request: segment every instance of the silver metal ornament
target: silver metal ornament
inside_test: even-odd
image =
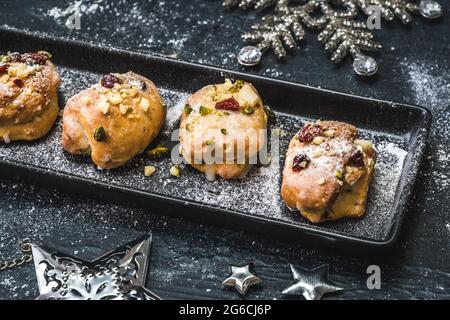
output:
[[[320,300],[324,294],[335,292],[344,290],[334,284],[328,279],[329,275],[329,265],[324,265],[311,270],[304,269],[291,264],[290,265],[294,280],[294,283],[283,291],[282,293],[286,295],[303,295],[306,300]]]
[[[377,73],[378,69],[378,65],[374,58],[361,54],[357,54],[353,62],[353,68],[355,72],[359,75],[364,76],[371,76]]]
[[[91,261],[87,261],[59,252],[32,244],[32,251],[40,295],[37,299],[76,300],[161,300],[158,296],[144,287],[147,273],[151,241],[151,235],[146,235]]]
[[[432,0],[422,0],[419,4],[419,9],[422,16],[426,18],[432,19],[436,19],[442,16],[443,12],[441,4],[439,2]]]
[[[272,50],[277,58],[283,59],[289,51],[294,52],[305,37],[306,30],[318,31],[318,39],[330,53],[331,60],[336,63],[341,62],[346,55],[377,50],[381,49],[381,44],[373,40],[372,31],[365,22],[366,18],[361,18],[361,13],[367,17],[373,17],[374,13],[379,13],[380,17],[387,21],[397,19],[406,24],[411,22],[415,13],[431,19],[440,17],[443,12],[442,7],[437,1],[431,0],[412,1],[408,0],[307,0],[303,1],[287,0],[224,0],[223,3],[226,8],[238,7],[243,10],[252,9],[260,11],[268,7],[274,7],[273,13],[267,14],[263,10],[264,16],[260,22],[252,26],[251,30],[242,35],[243,40],[263,52],[267,49]],[[354,66],[355,71],[361,70],[360,74],[364,76],[368,73],[358,60]],[[372,59],[367,67],[371,70],[378,70]]]
[[[244,46],[240,51],[238,55],[238,61],[241,65],[246,66],[252,66],[256,65],[260,63],[262,57],[262,53],[260,49],[258,47],[252,46]]]
[[[235,287],[243,297],[247,292],[250,287],[258,285],[262,283],[261,279],[252,273],[253,263],[251,263],[240,267],[238,266],[231,266],[231,275],[227,279],[223,281],[223,285],[230,287]]]

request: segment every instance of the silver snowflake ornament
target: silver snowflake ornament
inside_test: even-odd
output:
[[[59,252],[32,244],[32,251],[40,295],[37,299],[78,300],[160,300],[158,296],[144,287],[147,273],[151,238],[150,234],[133,241],[110,252],[92,261],[87,261]]]
[[[261,284],[262,280],[258,277],[252,273],[253,263],[242,266],[231,266],[231,275],[227,279],[223,281],[223,285],[230,287],[235,287],[241,295],[245,295],[250,287]]]
[[[326,50],[330,52],[332,61],[339,64],[345,56],[350,55],[355,59],[359,56],[364,56],[363,52],[375,51],[381,49],[381,44],[373,40],[373,36],[365,22],[360,20],[359,12],[366,16],[370,19],[377,15],[387,21],[397,19],[406,24],[411,22],[413,14],[421,14],[424,18],[435,19],[442,15],[442,6],[436,1],[430,0],[307,0],[302,2],[294,0],[224,0],[223,4],[227,8],[238,7],[243,10],[252,9],[260,11],[269,7],[273,7],[275,13],[262,17],[261,22],[252,26],[252,30],[243,34],[242,38],[245,42],[250,44],[261,52],[272,50],[277,58],[283,59],[289,51],[293,52],[304,38],[306,30],[319,31],[318,40],[324,44]],[[375,74],[364,72],[358,73],[357,68],[354,67],[356,73],[366,76]],[[353,64],[360,65],[359,60]],[[376,72],[379,68],[371,68]]]
[[[294,283],[283,291],[282,293],[286,295],[303,295],[306,300],[320,300],[324,294],[335,292],[344,290],[334,284],[328,279],[329,267],[328,265],[321,266],[312,270],[308,270],[297,267],[291,264],[290,265],[294,280]]]

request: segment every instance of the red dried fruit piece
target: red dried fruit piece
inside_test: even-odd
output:
[[[25,53],[21,55],[21,62],[29,64],[38,64],[42,65],[46,63],[49,57],[43,54],[35,53]]]
[[[302,128],[298,134],[298,138],[300,142],[311,142],[314,138],[322,133],[322,129],[320,125],[316,124],[312,124],[308,123]]]
[[[7,72],[9,67],[9,65],[5,64],[0,64],[0,73]]]
[[[17,62],[31,64],[38,64],[42,65],[46,63],[46,61],[50,58],[47,55],[38,53],[31,53],[33,52],[21,54],[17,52],[13,52],[15,53],[9,53],[8,56],[12,62]]]
[[[12,52],[14,53],[8,53],[8,56],[12,62],[22,62],[22,56],[21,54],[17,52]]]
[[[120,84],[121,82],[121,80],[117,77],[111,74],[107,74],[109,75],[105,75],[101,80],[101,85],[106,88],[113,88],[116,83]]]
[[[351,164],[358,167],[364,167],[364,158],[363,153],[359,150],[356,151],[356,152],[352,154],[352,155],[349,159],[349,164]]]
[[[298,172],[306,168],[310,162],[311,161],[309,157],[305,154],[299,154],[295,156],[293,160],[292,169],[294,172]]]
[[[232,96],[231,98],[217,102],[215,106],[216,109],[219,109],[231,111],[238,111],[239,109],[239,104]]]
[[[20,79],[17,78],[13,80],[13,83],[17,86],[21,88],[24,86],[24,82]]]

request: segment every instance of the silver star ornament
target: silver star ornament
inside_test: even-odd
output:
[[[306,300],[320,300],[324,294],[335,292],[344,290],[334,284],[328,279],[329,275],[329,265],[324,265],[311,270],[304,269],[291,264],[290,265],[294,280],[294,283],[283,291],[282,293],[286,295],[303,295]]]
[[[229,287],[235,287],[243,297],[247,292],[250,287],[261,284],[262,280],[258,277],[252,273],[253,263],[248,264],[243,266],[231,266],[231,275],[227,279],[223,281],[223,285]]]
[[[116,249],[92,261],[87,261],[59,252],[32,244],[32,251],[40,295],[37,299],[66,300],[160,300],[158,296],[144,287],[147,273],[151,239],[151,235],[148,234]]]

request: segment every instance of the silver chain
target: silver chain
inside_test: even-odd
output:
[[[1,261],[0,262],[0,271],[11,269],[22,266],[22,265],[32,261],[33,258],[31,252],[32,251],[31,244],[31,240],[27,238],[27,239],[22,240],[19,244],[19,248],[22,253],[23,254],[21,258],[17,258]]]

